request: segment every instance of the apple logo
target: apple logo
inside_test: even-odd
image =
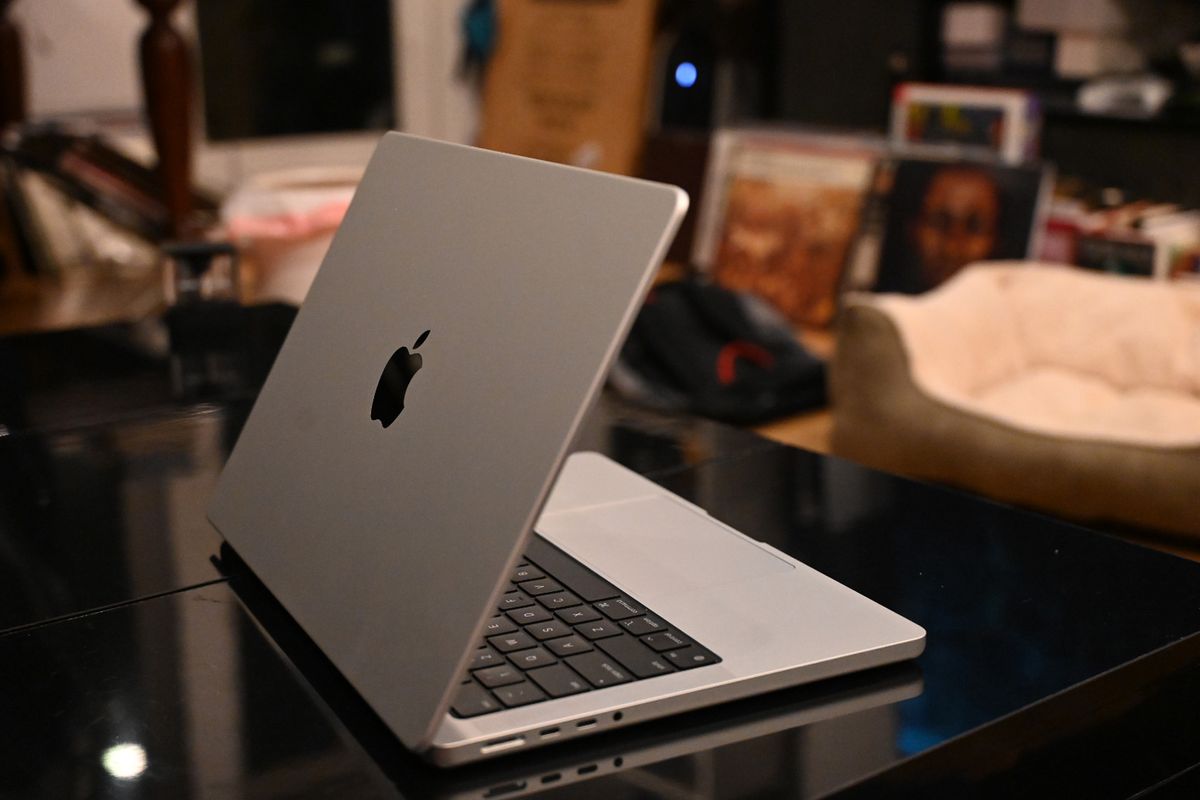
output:
[[[421,368],[423,363],[422,356],[415,352],[425,341],[431,331],[427,330],[418,337],[412,348],[414,352],[410,353],[407,347],[402,347],[395,351],[385,366],[378,382],[371,408],[371,419],[380,421],[383,428],[390,426],[404,409],[405,395],[412,379]]]

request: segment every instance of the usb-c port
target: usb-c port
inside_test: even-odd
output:
[[[556,736],[560,733],[560,727],[552,727],[550,728],[544,729],[539,732],[539,736],[542,738],[548,738]]]
[[[580,730],[585,730],[590,729],[596,727],[597,723],[596,719],[590,719],[582,721],[576,723],[576,728]]]

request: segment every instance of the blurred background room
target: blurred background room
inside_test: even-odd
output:
[[[1200,6],[1188,0],[609,0],[0,0],[0,434],[64,419],[130,413],[162,403],[195,402],[261,379],[340,222],[377,139],[387,129],[683,185],[692,208],[609,380],[609,397],[650,414],[705,416],[796,445],[1082,522],[1175,552],[1200,556]],[[162,365],[162,380],[129,379],[79,407],[80,385],[132,363]]]

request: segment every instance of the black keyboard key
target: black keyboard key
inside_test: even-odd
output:
[[[647,615],[639,617],[627,619],[620,621],[620,625],[627,631],[632,634],[639,636],[666,630],[670,628],[664,621],[652,615]]]
[[[581,605],[580,599],[568,591],[544,595],[537,597],[538,602],[548,609],[555,610]]]
[[[558,593],[564,591],[564,587],[555,580],[548,578],[533,580],[520,583],[518,585],[521,590],[531,596],[537,596],[545,594]]]
[[[544,641],[566,636],[572,635],[573,631],[571,627],[557,620],[543,622],[526,626],[525,631],[530,634],[536,639],[540,641]]]
[[[538,622],[542,622],[553,619],[551,613],[539,606],[530,606],[532,607],[518,609],[507,612],[509,619],[520,625],[525,625]]]
[[[573,634],[567,637],[553,639],[543,642],[543,646],[553,654],[563,657],[580,653],[591,651],[593,648],[589,642],[578,635]]]
[[[531,683],[524,682],[500,687],[494,690],[495,695],[506,706],[511,708],[545,700],[545,694]]]
[[[532,649],[527,649],[509,654],[510,661],[523,670],[527,670],[550,665],[557,662],[557,658],[549,653],[545,648],[539,646]]]
[[[600,614],[595,611],[592,608],[585,606],[567,609],[556,612],[557,617],[570,624],[575,624],[593,621],[601,618]]]
[[[497,636],[490,637],[488,641],[493,647],[503,653],[509,653],[535,646],[536,642],[527,634],[522,631],[518,631],[513,633]]]
[[[562,663],[551,666],[532,670],[527,674],[545,693],[554,698],[563,697],[587,691],[591,688],[579,675]]]
[[[655,650],[661,652],[688,647],[694,642],[676,631],[664,631],[642,637],[641,641]]]
[[[540,670],[546,685],[542,687],[554,697],[561,687],[551,689],[551,682],[572,674],[562,663],[544,667],[545,659],[563,658],[594,686],[601,687],[671,672],[719,662],[720,658],[670,626],[540,536],[532,537],[524,563],[517,566],[511,578],[519,586],[508,591],[509,604],[507,617],[494,617],[486,634],[495,637],[494,645],[529,673]],[[515,620],[523,625],[525,631],[495,636],[495,627]],[[565,626],[541,609],[550,610]]]
[[[545,577],[545,573],[531,564],[526,563],[517,566],[513,571],[510,580],[515,583],[530,580],[537,579]]]
[[[500,686],[519,682],[523,680],[522,673],[516,668],[508,664],[504,664],[476,671],[475,676],[483,685],[489,688],[494,688]]]
[[[505,611],[530,606],[534,604],[534,600],[521,591],[518,591],[502,595],[498,605],[498,610]]]
[[[646,647],[633,637],[627,635],[598,641],[596,646],[618,661],[639,678],[647,678],[676,671],[667,659]]]
[[[498,616],[492,618],[485,626],[483,634],[486,637],[514,632],[517,628],[516,624],[507,618],[502,616]]]
[[[612,600],[602,601],[594,603],[594,608],[602,613],[611,620],[618,621],[644,614],[645,610],[639,607],[627,598],[621,597]]]
[[[567,658],[566,663],[573,669],[578,672],[594,686],[600,688],[630,682],[632,678],[629,672],[613,659],[604,654],[594,651]]]
[[[570,587],[571,591],[588,602],[593,602],[613,598],[621,594],[616,588],[595,574],[540,536],[535,536],[530,539],[526,554],[528,560]]]
[[[623,631],[614,623],[603,620],[594,621],[575,626],[575,630],[582,635],[591,640],[595,640],[607,637],[620,635]]]
[[[685,649],[665,652],[661,655],[679,669],[689,669],[719,662],[720,658],[713,653],[698,645],[695,644]]]
[[[480,686],[472,682],[461,687],[451,706],[453,712],[460,717],[471,717],[500,710],[501,706],[494,697]]]
[[[489,647],[485,647],[476,651],[472,660],[468,665],[468,670],[475,670],[498,665],[504,663],[503,657],[493,649]]]

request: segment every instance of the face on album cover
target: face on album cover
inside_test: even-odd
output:
[[[1013,167],[986,163],[925,160],[902,160],[895,163],[887,206],[887,221],[874,289],[883,292],[920,293],[940,285],[969,263],[982,260],[1027,258],[1035,229],[1039,197],[1045,174],[1040,167]]]

